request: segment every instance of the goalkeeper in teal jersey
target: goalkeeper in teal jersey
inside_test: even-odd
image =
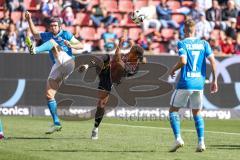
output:
[[[185,22],[185,27],[184,31],[186,36],[185,39],[178,42],[178,53],[180,58],[178,62],[175,64],[171,70],[171,76],[174,78],[176,70],[181,69],[180,78],[177,84],[176,89],[173,94],[171,99],[169,112],[170,122],[175,138],[175,142],[170,152],[174,152],[185,144],[181,136],[180,129],[180,120],[179,116],[178,111],[181,107],[186,107],[188,100],[192,110],[193,116],[198,137],[198,143],[196,151],[201,152],[206,149],[204,141],[204,121],[201,115],[201,111],[203,104],[203,91],[205,82],[206,74],[206,57],[210,62],[211,66],[213,75],[213,79],[211,85],[211,93],[214,93],[218,91],[218,88],[216,74],[216,65],[213,53],[212,54],[211,48],[208,42],[204,40],[199,39],[195,37],[195,22],[190,19]]]
[[[47,81],[45,96],[47,100],[47,104],[51,114],[53,120],[53,124],[45,134],[50,134],[56,131],[60,131],[62,127],[59,120],[57,113],[57,103],[55,99],[55,95],[62,82],[72,73],[75,67],[75,63],[72,54],[72,48],[79,49],[83,47],[83,44],[76,39],[73,34],[65,30],[61,29],[61,21],[57,18],[51,18],[51,21],[49,25],[49,32],[45,32],[39,33],[33,23],[31,18],[31,14],[28,12],[25,13],[26,20],[28,21],[28,23],[31,31],[35,39],[39,39],[43,41],[42,45],[35,47],[28,36],[26,39],[26,44],[28,47],[31,55],[37,54],[45,51],[49,52],[50,59],[52,60],[53,64],[52,68]]]

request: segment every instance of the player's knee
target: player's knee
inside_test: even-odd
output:
[[[170,107],[169,112],[178,112],[179,110],[179,108],[175,107]]]
[[[48,91],[46,91],[45,97],[47,100],[51,100],[54,99],[54,95]]]
[[[55,40],[51,39],[50,41],[53,45],[55,48],[57,46],[57,42],[56,44]]]
[[[100,108],[104,108],[106,104],[107,103],[103,100],[99,100],[98,103],[98,107]]]
[[[194,116],[199,115],[201,112],[201,110],[199,109],[192,109],[192,112]]]

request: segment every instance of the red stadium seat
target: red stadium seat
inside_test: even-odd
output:
[[[68,31],[72,33],[74,33],[74,29],[75,30],[73,26],[66,26],[64,27],[63,28],[63,29]]]
[[[20,21],[22,12],[18,11],[15,11],[11,13],[11,18],[13,21],[15,23],[19,21]]]
[[[46,27],[41,25],[40,26],[36,26],[37,30],[40,32],[45,32],[46,31]]]
[[[96,33],[96,32],[95,28],[91,27],[82,27],[81,32],[81,37],[82,35],[83,39],[90,40],[97,40]]]
[[[171,0],[172,1],[167,1],[167,6],[168,4],[169,8],[173,10],[173,11],[181,7],[181,5],[179,1]]]
[[[194,1],[189,0],[185,0],[182,2],[182,6],[184,6],[188,7],[192,6],[193,2]]]
[[[119,3],[119,11],[122,12],[133,12],[134,9],[133,2],[129,0],[120,0]]]
[[[108,11],[111,12],[118,12],[118,6],[117,1],[111,0],[106,0],[102,1],[103,6],[105,6]]]
[[[116,34],[117,34],[118,37],[121,37],[123,32],[123,28],[118,27],[114,27],[116,28],[113,28],[113,32]]]
[[[121,26],[134,27],[138,27],[137,24],[134,23],[128,15],[127,12],[125,15],[124,13],[124,17],[123,20],[121,24]]]
[[[214,29],[211,33],[211,37],[215,38],[217,41],[220,37],[220,30],[216,29]]]
[[[0,11],[0,18],[4,17],[3,16],[3,11]]]
[[[76,14],[75,23],[75,24],[88,26],[89,24],[90,17],[89,14],[80,12]]]
[[[96,37],[97,39],[101,39],[101,35],[107,30],[104,28],[98,27],[97,30]]]
[[[173,20],[179,24],[185,20],[185,16],[182,14],[172,14],[172,20]]]
[[[162,53],[166,53],[167,51],[167,49],[165,43],[161,43],[157,42],[158,43],[152,43],[152,46],[151,44],[154,54],[157,54],[155,55]]]
[[[90,4],[92,5],[96,5],[100,3],[100,0],[91,0]]]
[[[123,18],[121,13],[112,13],[112,16],[116,18],[118,21],[120,25],[122,23],[120,22],[124,19]]]
[[[148,0],[137,0],[134,4],[134,10],[136,10],[148,5]]]
[[[139,35],[139,33],[143,32],[141,28],[130,28],[129,31],[129,37],[134,40],[137,40]]]
[[[40,3],[39,0],[24,0],[24,6],[25,6],[27,10],[38,10],[37,5]]]
[[[170,28],[164,28],[161,30],[161,34],[164,40],[167,41],[173,37],[173,34],[174,30]]]
[[[149,5],[152,5],[157,6],[160,2],[160,0],[151,0],[153,1],[149,1]]]
[[[89,11],[91,11],[92,7],[95,5],[99,4],[101,2],[98,0],[92,0],[88,6],[87,9]]]
[[[2,10],[4,5],[4,1],[6,0],[0,0],[0,9]]]

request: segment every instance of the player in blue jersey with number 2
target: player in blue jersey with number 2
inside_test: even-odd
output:
[[[45,134],[50,134],[56,131],[60,131],[62,127],[59,120],[57,113],[57,103],[55,99],[55,95],[62,82],[72,73],[75,67],[75,63],[72,54],[72,48],[78,49],[83,47],[83,44],[76,39],[73,34],[65,30],[61,29],[61,22],[59,18],[51,18],[49,26],[49,32],[41,32],[43,33],[38,32],[35,26],[32,21],[30,12],[26,12],[25,15],[26,19],[28,22],[31,31],[35,39],[42,40],[43,44],[39,46],[35,47],[30,38],[28,36],[26,39],[26,44],[28,47],[30,54],[32,55],[44,52],[44,51],[48,51],[53,64],[51,71],[48,78],[46,87],[46,91],[45,95],[47,100],[47,104],[53,119],[53,124],[48,130]]]
[[[185,39],[178,42],[178,53],[180,58],[178,62],[172,68],[170,73],[171,77],[175,77],[176,71],[181,69],[180,78],[177,85],[176,89],[173,94],[171,99],[169,112],[170,122],[175,138],[175,143],[169,152],[175,152],[179,148],[184,146],[184,142],[181,136],[180,129],[180,120],[178,112],[181,107],[186,107],[189,100],[190,106],[192,109],[193,116],[198,137],[198,142],[196,152],[201,152],[206,149],[204,141],[204,121],[201,115],[201,111],[203,104],[203,91],[205,82],[206,72],[206,58],[208,59],[211,65],[213,77],[210,87],[211,93],[214,93],[218,91],[218,87],[216,75],[216,66],[215,59],[210,46],[207,41],[195,38],[195,23],[192,19],[185,20],[185,30],[184,28],[185,35]]]

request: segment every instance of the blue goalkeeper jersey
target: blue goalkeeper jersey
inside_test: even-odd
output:
[[[68,55],[72,57],[72,49],[68,47],[64,44],[64,40],[70,41],[72,39],[73,35],[71,32],[63,30],[60,30],[60,31],[56,36],[54,35],[50,32],[44,32],[40,33],[41,40],[44,42],[51,40],[49,39],[54,39],[56,43],[60,46],[62,50],[66,52]],[[53,63],[55,63],[55,59],[53,55],[52,51],[49,51],[49,55],[51,60],[52,60]]]
[[[196,38],[186,38],[183,40],[178,42],[178,52],[179,56],[183,56],[187,59],[187,64],[182,67],[181,70],[180,77],[179,81],[177,85],[177,89],[198,90],[203,90],[205,82],[206,74],[206,58],[213,54],[210,46],[208,42],[207,41]]]

